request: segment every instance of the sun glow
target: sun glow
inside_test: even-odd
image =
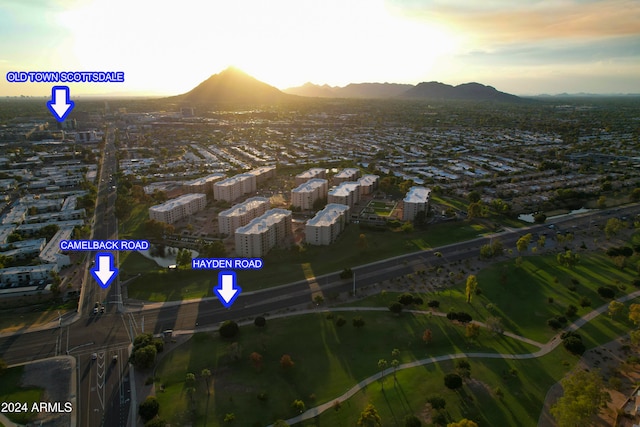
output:
[[[329,0],[320,2],[299,0],[263,1],[252,0],[163,2],[144,0],[97,0],[62,13],[58,19],[60,24],[74,35],[73,47],[67,51],[67,64],[84,69],[125,70],[128,88],[174,94],[186,91],[211,75],[232,64],[255,77],[281,89],[310,81],[320,84],[343,85],[351,82],[384,81],[415,83],[424,80],[439,58],[455,49],[455,40],[444,27],[405,19],[390,12],[381,1],[364,0],[356,1]]]

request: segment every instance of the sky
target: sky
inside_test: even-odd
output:
[[[188,91],[213,74],[232,65],[281,90],[308,82],[337,86],[366,82],[418,83],[425,81],[438,81],[454,85],[473,81],[493,86],[499,90],[520,95],[568,93],[640,93],[640,0],[235,0],[0,0],[0,96],[50,96],[52,83],[9,83],[6,76],[9,71],[125,71],[125,83],[91,84],[69,83],[71,95],[96,94],[173,95]]]

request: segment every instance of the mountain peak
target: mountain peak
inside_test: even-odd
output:
[[[187,102],[204,104],[211,103],[270,103],[278,101],[287,96],[276,88],[260,81],[251,76],[242,70],[234,66],[229,66],[218,74],[214,74],[190,91],[176,97]]]

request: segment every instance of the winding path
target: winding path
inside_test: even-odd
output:
[[[525,337],[504,331],[503,335],[535,346],[541,349],[533,353],[519,354],[487,353],[482,352],[476,353],[458,353],[426,358],[399,365],[395,370],[407,369],[454,359],[465,358],[478,358],[511,359],[518,360],[538,358],[550,353],[561,343],[560,335],[564,332],[577,330],[591,320],[608,310],[608,304],[604,304],[583,316],[564,328],[549,341],[543,344]],[[332,408],[336,400],[342,402],[350,398],[367,386],[383,377],[393,373],[394,368],[388,368],[383,371],[364,379],[352,387],[343,394],[325,403],[309,409],[298,416],[285,420],[290,425],[311,419]],[[388,308],[343,307],[326,310],[331,312],[342,311],[352,312],[357,311],[388,311]],[[640,290],[639,290],[616,299],[616,301],[625,302],[640,297]],[[446,313],[415,310],[407,310],[407,312],[419,314],[428,314],[446,317]],[[312,310],[305,310],[294,315],[319,312]],[[276,317],[290,317],[293,313],[287,313]],[[486,327],[482,322],[473,321],[473,323]]]

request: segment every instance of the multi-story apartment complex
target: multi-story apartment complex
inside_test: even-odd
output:
[[[259,257],[264,255],[279,243],[292,234],[292,215],[291,211],[282,209],[271,209],[259,217],[254,219],[245,226],[236,229],[235,236],[236,251],[237,255],[245,257]]]
[[[360,186],[360,194],[365,195],[372,194],[377,188],[379,179],[378,175],[367,174],[357,180],[357,181]]]
[[[276,176],[276,166],[264,166],[250,171],[247,173],[254,175],[256,178],[256,184],[260,184],[265,181]]]
[[[343,230],[349,218],[350,206],[339,204],[328,204],[325,208],[317,213],[315,217],[307,221],[305,228],[305,240],[308,244],[317,245],[328,245],[334,242]]]
[[[256,176],[249,173],[243,173],[223,180],[213,184],[213,195],[215,200],[224,200],[230,202],[232,202],[242,196],[256,191]]]
[[[295,181],[295,185],[299,185],[311,179],[326,179],[326,170],[323,168],[312,168],[297,175],[296,174]]]
[[[417,213],[421,211],[427,211],[430,198],[430,194],[431,190],[427,188],[414,186],[410,188],[410,189],[403,200],[403,220],[408,221],[413,221]]]
[[[206,207],[206,194],[195,193],[193,194],[186,194],[158,205],[153,206],[149,208],[149,214],[150,218],[164,223],[171,224],[177,221],[203,209]]]
[[[359,178],[360,174],[359,169],[355,168],[345,168],[336,174],[333,178],[333,182],[336,184],[349,181],[355,181]]]
[[[291,191],[291,202],[292,206],[299,208],[302,210],[308,210],[312,209],[314,202],[320,199],[326,198],[328,193],[328,181],[325,179],[312,179],[301,184]]]
[[[360,198],[360,190],[358,182],[343,182],[338,186],[334,188],[328,192],[328,203],[342,204],[353,208],[354,204],[358,202]]]
[[[235,230],[240,227],[247,225],[252,220],[265,213],[269,208],[269,199],[262,197],[254,197],[246,200],[245,202],[235,205],[231,208],[219,213],[218,217],[219,231],[221,234],[230,235],[234,234]]]
[[[207,176],[189,181],[183,182],[183,190],[187,193],[204,193],[213,192],[213,187],[214,183],[224,178],[226,176],[221,173],[215,173]]]

